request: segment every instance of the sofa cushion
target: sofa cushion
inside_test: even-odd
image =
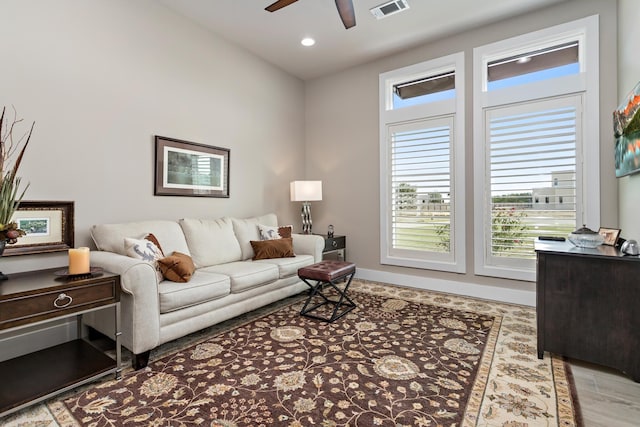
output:
[[[190,280],[195,270],[194,264],[190,256],[175,251],[171,256],[158,260],[158,264],[164,278],[174,282],[184,283]]]
[[[240,261],[242,254],[239,243],[234,233],[234,229],[230,218],[220,218],[218,219],[181,219],[179,222],[187,241],[190,250],[190,254],[196,267],[199,268],[236,261]]]
[[[156,220],[154,221],[146,221],[115,224],[107,224],[93,225],[91,228],[91,236],[98,250],[111,252],[126,256],[127,255],[124,245],[124,238],[140,238],[150,233],[153,234],[161,245],[163,252],[169,254],[175,251],[187,254],[190,254],[184,234],[178,222],[166,220]]]
[[[250,261],[242,261],[230,263],[222,264],[205,268],[204,271],[227,275],[230,277],[230,283],[231,293],[237,293],[259,286],[275,281],[279,278],[279,270],[275,264],[261,264]]]
[[[299,268],[305,267],[314,263],[314,257],[311,255],[297,255],[292,258],[279,258],[254,261],[257,264],[261,263],[268,264],[272,264],[277,266],[279,271],[279,277],[284,278],[296,275]]]
[[[272,213],[261,216],[252,218],[242,219],[232,218],[233,228],[236,236],[241,248],[242,254],[242,260],[247,260],[253,258],[254,252],[249,241],[254,241],[261,240],[259,235],[258,224],[263,224],[269,226],[277,226],[277,216]]]
[[[230,293],[230,281],[228,276],[208,272],[196,271],[188,283],[178,283],[166,280],[160,283],[158,286],[160,309],[160,313],[165,313],[196,305],[208,301],[224,297]]]
[[[254,251],[254,255],[253,260],[269,259],[273,258],[294,257],[292,238],[278,238],[280,239],[275,239],[260,241],[250,241],[251,244]]]

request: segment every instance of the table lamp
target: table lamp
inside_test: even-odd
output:
[[[301,215],[302,219],[302,230],[303,234],[311,234],[312,226],[310,201],[322,201],[322,181],[294,181],[290,183],[290,193],[292,202],[296,202],[300,201],[303,202]]]

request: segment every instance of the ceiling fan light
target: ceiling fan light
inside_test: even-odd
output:
[[[301,40],[301,44],[306,47],[309,47],[315,45],[315,43],[316,43],[314,39],[309,37],[306,37]]]

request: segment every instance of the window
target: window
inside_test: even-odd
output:
[[[577,39],[562,43],[553,42],[548,46],[539,46],[535,50],[522,52],[506,58],[500,57],[487,63],[487,87],[489,91],[502,88],[514,86],[535,81],[541,81],[555,77],[576,74],[580,73],[579,51],[580,43]]]
[[[455,96],[455,74],[452,70],[443,74],[421,78],[413,81],[398,83],[393,85],[393,108],[395,109],[415,105],[423,104],[445,99],[453,99]]]
[[[462,102],[464,96],[463,79],[463,54],[456,54],[390,72],[380,75],[381,195],[381,263],[386,264],[460,272],[464,272],[464,118]]]
[[[579,224],[590,223],[596,228],[599,224],[599,146],[597,78],[598,66],[598,23],[596,16],[474,49],[474,89],[475,249],[475,274],[535,281],[535,255],[532,242],[539,235],[566,235]]]

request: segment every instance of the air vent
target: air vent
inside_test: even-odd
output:
[[[407,0],[393,0],[377,6],[369,10],[377,19],[381,19],[394,14],[400,12],[409,8]]]

